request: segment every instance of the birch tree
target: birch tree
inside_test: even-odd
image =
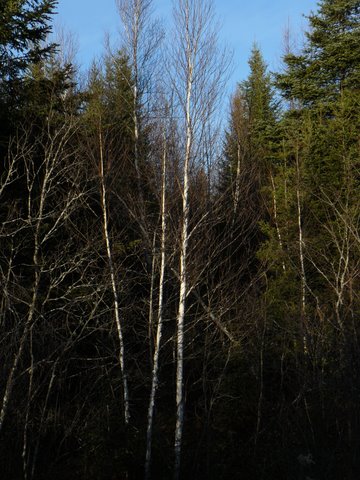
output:
[[[131,124],[131,115],[132,107],[128,104],[132,101],[131,76],[125,56],[121,52],[116,56],[105,56],[104,65],[94,66],[89,81],[89,90],[91,94],[91,100],[87,106],[87,110],[84,118],[88,128],[87,140],[90,144],[85,147],[85,154],[93,166],[97,180],[102,226],[102,235],[110,283],[112,302],[111,308],[116,328],[119,352],[118,359],[121,372],[122,394],[125,426],[129,423],[130,417],[128,379],[125,363],[125,350],[123,334],[123,319],[120,312],[120,287],[118,283],[118,272],[113,247],[116,236],[119,237],[119,232],[111,228],[111,223],[115,221],[114,215],[116,194],[120,196],[125,196],[121,183],[130,180],[122,173],[122,179],[118,173],[122,170],[129,170],[128,149],[132,147],[132,136],[128,131]]]
[[[221,86],[222,77],[224,72],[224,61],[220,60],[217,42],[217,30],[214,22],[213,3],[209,0],[180,0],[175,3],[173,12],[175,36],[170,56],[171,68],[170,66],[171,86],[175,92],[178,109],[180,144],[180,150],[182,157],[182,183],[181,187],[182,201],[180,251],[179,266],[179,298],[177,318],[176,353],[176,418],[174,451],[175,455],[174,474],[175,480],[180,477],[180,465],[184,418],[185,399],[184,394],[184,351],[185,347],[184,332],[186,313],[186,300],[190,290],[188,280],[188,253],[191,231],[189,227],[190,213],[189,191],[191,170],[201,163],[200,152],[205,151],[201,147],[204,140],[206,129],[211,122]]]
[[[156,58],[156,52],[162,37],[162,31],[160,25],[156,22],[152,20],[152,0],[116,0],[125,35],[125,51],[128,56],[130,65],[132,70],[132,83],[133,99],[132,112],[133,128],[132,126],[134,140],[133,145],[134,164],[136,173],[137,190],[138,198],[138,205],[143,234],[148,237],[147,230],[143,228],[146,224],[146,220],[144,200],[144,191],[142,183],[141,164],[144,164],[144,153],[141,148],[141,141],[143,128],[146,121],[144,117],[144,112],[151,110],[151,93],[157,69]],[[147,238],[149,246],[152,242]]]
[[[147,423],[146,451],[145,468],[145,480],[150,478],[151,455],[152,447],[152,438],[154,415],[156,393],[158,388],[159,380],[159,360],[163,326],[164,292],[166,257],[167,223],[166,198],[167,160],[168,149],[167,144],[168,131],[166,116],[163,127],[163,137],[161,171],[161,206],[160,210],[161,230],[160,253],[160,267],[159,284],[158,303],[157,324],[155,345],[154,349],[153,360],[151,389],[149,401]],[[151,337],[149,334],[149,339],[151,343]]]
[[[101,127],[101,120],[100,118],[99,133],[99,170],[100,192],[103,226],[103,230],[107,257],[110,274],[110,278],[114,305],[114,314],[115,320],[119,343],[119,360],[122,377],[122,390],[124,406],[124,420],[125,424],[128,424],[130,419],[129,398],[127,375],[125,367],[125,354],[122,323],[120,316],[119,298],[116,278],[116,274],[111,247],[110,238],[108,212],[108,193],[106,188],[104,151],[103,139]]]
[[[63,123],[56,124],[53,115],[49,113],[48,122],[41,133],[35,140],[27,130],[13,142],[9,155],[9,165],[1,186],[1,193],[8,203],[8,218],[3,222],[0,234],[0,240],[6,257],[7,269],[1,273],[5,280],[5,301],[3,305],[1,329],[6,332],[11,322],[15,322],[16,337],[13,344],[14,355],[10,365],[6,362],[6,381],[1,395],[0,424],[0,432],[3,427],[12,401],[12,395],[18,376],[18,372],[23,363],[24,352],[30,352],[28,399],[32,398],[34,359],[31,352],[32,337],[35,326],[41,319],[46,318],[47,309],[53,312],[58,308],[65,295],[60,293],[67,283],[69,277],[82,268],[85,257],[84,251],[79,255],[68,256],[69,245],[64,246],[61,254],[56,239],[67,231],[69,220],[83,205],[85,196],[85,189],[80,186],[81,165],[73,159],[74,152],[71,145],[76,131],[76,120],[71,116],[64,119]],[[27,425],[29,418],[29,409],[25,417],[24,445],[23,452],[25,478],[27,474]],[[17,199],[10,200],[13,181],[22,195],[20,204]]]

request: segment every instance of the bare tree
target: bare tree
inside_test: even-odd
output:
[[[122,64],[117,65],[118,58],[112,59],[110,53],[105,58],[105,63],[94,66],[89,81],[92,99],[84,116],[85,123],[88,130],[86,135],[82,138],[85,158],[92,167],[93,181],[96,186],[97,193],[99,200],[99,214],[101,218],[101,244],[97,246],[98,250],[97,255],[101,252],[105,253],[105,263],[111,294],[109,308],[110,314],[116,328],[118,348],[118,363],[120,367],[124,420],[125,425],[129,424],[130,416],[128,378],[123,332],[124,328],[120,304],[122,300],[120,293],[122,286],[118,279],[119,271],[114,250],[114,244],[121,242],[121,235],[119,231],[111,226],[117,219],[112,214],[119,190],[119,172],[125,168],[128,151],[128,144],[129,138],[125,135],[128,125],[121,124],[118,111],[129,112],[129,106],[126,102],[130,89],[127,76],[128,72]],[[107,74],[110,79],[117,78],[121,84],[106,82]],[[124,98],[124,104],[119,103],[122,94]],[[127,121],[131,120],[123,113]],[[125,84],[124,91],[120,90]],[[114,60],[114,64],[110,63]]]
[[[66,287],[70,295],[68,279],[76,276],[79,269],[84,269],[86,255],[82,252],[78,254],[68,255],[74,244],[70,245],[76,239],[66,239],[74,218],[85,203],[86,191],[81,182],[81,163],[74,159],[75,153],[74,139],[78,122],[71,114],[65,116],[62,123],[57,121],[56,113],[50,110],[45,124],[35,137],[33,131],[26,129],[10,145],[8,170],[1,183],[1,195],[7,199],[8,208],[7,217],[3,223],[0,232],[0,241],[3,247],[7,268],[1,272],[4,282],[4,298],[2,302],[2,322],[1,327],[11,346],[13,353],[13,359],[7,358],[4,367],[5,380],[0,413],[0,431],[9,413],[9,407],[14,400],[13,393],[15,385],[28,379],[25,411],[23,419],[23,449],[22,453],[24,478],[32,477],[29,464],[31,445],[29,438],[29,428],[35,392],[35,372],[37,372],[38,362],[33,351],[33,338],[37,335],[35,327],[42,323],[56,311],[61,318]],[[12,182],[16,183],[21,199],[14,197]],[[65,244],[60,248],[58,244],[63,235]],[[3,257],[0,264],[4,265]]]
[[[159,382],[159,359],[162,335],[163,323],[163,308],[164,290],[166,259],[167,220],[166,219],[167,214],[166,207],[166,189],[167,167],[167,152],[168,154],[167,139],[168,133],[166,116],[165,119],[163,129],[162,161],[161,164],[161,209],[160,213],[161,223],[160,267],[158,305],[156,338],[153,357],[152,378],[151,388],[148,411],[146,448],[145,471],[145,480],[150,478],[151,455],[152,447],[152,437],[155,401],[156,394]]]
[[[35,183],[38,179],[38,172],[33,160],[34,149],[28,144],[27,131],[20,140],[27,148],[22,147],[20,152],[16,152],[18,163],[22,161],[25,168],[27,193],[27,212],[17,218],[4,222],[2,235],[7,236],[15,236],[27,223],[33,225],[33,252],[32,259],[34,267],[34,275],[32,289],[26,318],[15,356],[7,378],[0,414],[0,431],[5,419],[13,387],[15,374],[31,328],[34,322],[39,285],[42,272],[39,260],[41,244],[47,240],[57,229],[62,220],[69,214],[69,210],[65,209],[57,217],[53,216],[54,223],[44,238],[41,234],[41,227],[49,214],[45,214],[46,203],[49,198],[52,184],[55,180],[57,166],[61,158],[62,146],[68,139],[70,126],[66,125],[56,132],[45,150],[43,164],[44,172],[40,189],[40,196],[37,207],[34,197]],[[14,159],[10,163],[9,175],[11,179],[11,168],[14,164]],[[11,231],[5,230],[7,226],[12,226]],[[6,177],[4,185],[8,181]],[[73,198],[68,200],[72,202]]]
[[[359,208],[353,206],[351,197],[352,189],[348,189],[344,200],[334,200],[323,190],[320,195],[320,200],[326,213],[325,221],[321,224],[320,228],[328,240],[328,245],[310,245],[305,252],[306,257],[325,281],[334,295],[333,302],[337,327],[343,339],[346,339],[346,334],[351,326],[346,324],[347,315],[348,311],[352,320],[352,333],[357,339],[357,329],[354,322],[354,299],[358,295],[353,290],[353,285],[359,276],[360,268],[359,251],[359,221],[360,215]]]
[[[217,27],[214,23],[213,6],[211,0],[180,0],[175,3],[174,12],[175,36],[171,53],[171,86],[175,92],[178,106],[180,149],[183,158],[182,171],[182,185],[181,189],[182,199],[180,252],[179,291],[179,300],[177,317],[176,358],[177,362],[176,375],[176,402],[175,455],[174,476],[175,480],[179,479],[184,416],[184,330],[186,310],[186,300],[190,290],[188,282],[188,251],[191,232],[189,227],[190,211],[189,191],[190,185],[190,171],[202,162],[200,157],[207,127],[211,122],[218,97],[224,70],[224,62],[220,60],[217,42]]]
[[[151,109],[151,93],[157,69],[156,56],[162,36],[162,30],[160,24],[152,20],[152,0],[116,0],[123,27],[125,32],[125,50],[128,56],[132,71],[133,107],[132,111],[133,123],[134,149],[134,162],[136,174],[139,213],[142,225],[146,224],[143,186],[142,185],[141,167],[140,162],[144,161],[143,154],[140,149],[142,125],[146,120],[143,113]],[[144,232],[148,231],[143,229]]]
[[[101,119],[100,117],[99,132],[99,172],[101,205],[103,225],[103,230],[106,248],[106,252],[109,268],[113,295],[115,320],[119,342],[119,360],[122,377],[122,383],[124,407],[124,418],[125,424],[128,424],[130,419],[129,400],[129,395],[127,377],[125,366],[125,353],[122,326],[121,324],[119,302],[118,291],[112,252],[110,241],[108,211],[108,194],[105,181],[105,172],[104,163],[105,165],[103,138],[101,127]]]

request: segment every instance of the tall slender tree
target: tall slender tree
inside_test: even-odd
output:
[[[181,235],[179,246],[180,253],[179,286],[179,298],[177,318],[176,349],[176,402],[175,455],[174,478],[177,480],[180,476],[180,465],[184,418],[185,397],[184,392],[184,367],[186,303],[187,298],[192,288],[189,284],[189,265],[188,261],[189,247],[189,242],[192,230],[190,226],[190,176],[191,170],[196,171],[202,163],[201,155],[206,130],[211,123],[218,98],[224,73],[225,63],[220,61],[219,48],[217,42],[217,33],[214,21],[213,4],[211,0],[178,0],[174,8],[175,37],[173,49],[171,51],[171,87],[175,90],[178,107],[180,150],[182,157],[182,181],[181,192],[182,198],[181,225],[180,229]]]

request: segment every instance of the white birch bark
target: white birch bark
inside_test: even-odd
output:
[[[235,183],[234,202],[233,223],[233,227],[234,225],[237,213],[240,197],[240,186],[241,164],[241,155],[240,140],[237,140],[237,159],[236,172]]]
[[[152,449],[152,437],[154,414],[156,393],[158,388],[159,380],[158,376],[159,368],[159,357],[161,344],[163,321],[163,305],[164,283],[165,276],[166,254],[166,180],[167,150],[166,131],[164,128],[164,140],[163,145],[162,168],[161,221],[161,252],[160,269],[159,288],[158,313],[156,339],[153,358],[152,378],[152,382],[148,409],[147,426],[146,452],[145,467],[145,480],[150,478],[151,457]]]
[[[189,167],[193,140],[191,118],[190,106],[193,82],[193,59],[190,54],[188,57],[188,69],[186,99],[186,143],[183,176],[183,188],[182,195],[183,199],[182,206],[182,227],[180,253],[180,282],[179,303],[177,319],[177,351],[176,356],[177,360],[176,379],[176,408],[175,447],[175,461],[174,474],[175,480],[179,479],[182,437],[184,416],[183,370],[184,358],[184,327],[185,311],[187,288],[187,255],[189,236]],[[188,36],[187,41],[188,51],[191,52],[190,39]]]
[[[114,308],[114,313],[119,343],[119,360],[122,377],[122,382],[124,409],[124,421],[126,425],[128,424],[130,419],[129,400],[129,396],[127,378],[125,367],[125,353],[123,335],[119,309],[119,299],[116,279],[109,234],[107,195],[104,174],[104,151],[101,127],[100,125],[99,132],[99,143],[100,165],[100,178],[101,198],[101,202],[103,225],[103,231],[110,274],[111,284],[113,294]]]
[[[276,190],[274,178],[272,172],[270,172],[270,176],[272,188],[273,208],[274,220],[278,239],[280,250],[283,254],[283,244],[282,237],[279,225],[277,211],[277,207]],[[286,270],[286,268],[284,260],[282,260],[282,266],[284,273]]]
[[[179,302],[176,323],[177,327],[176,344],[176,418],[174,448],[174,479],[178,480],[180,476],[181,452],[184,421],[184,332],[186,308],[186,299],[191,289],[188,284],[188,258],[189,240],[191,236],[189,229],[189,196],[190,170],[201,164],[200,152],[207,150],[201,148],[206,137],[205,133],[210,126],[223,83],[224,71],[226,70],[227,58],[224,52],[219,52],[217,45],[217,30],[213,23],[213,4],[211,0],[177,0],[174,9],[175,37],[172,49],[171,85],[177,97],[182,156],[183,160],[182,177],[182,204],[179,270]]]
[[[150,361],[152,365],[153,359],[153,344],[152,346],[153,341],[154,305],[155,280],[157,266],[156,263],[157,258],[156,251],[156,246],[157,228],[155,228],[154,235],[153,234],[152,253],[151,278],[150,283],[149,306],[148,329],[149,347],[149,351]]]
[[[15,381],[15,376],[25,348],[31,329],[36,321],[39,287],[43,270],[40,251],[41,245],[52,235],[56,233],[58,227],[70,212],[75,202],[80,198],[81,194],[69,195],[63,204],[58,209],[52,211],[52,216],[55,220],[49,231],[45,235],[41,231],[43,225],[50,216],[45,210],[48,201],[53,191],[61,181],[62,170],[60,166],[64,149],[74,130],[74,125],[71,118],[49,136],[42,146],[44,150],[42,163],[43,173],[39,194],[39,198],[34,196],[34,184],[40,180],[38,171],[35,167],[33,155],[33,145],[29,140],[26,131],[22,138],[17,138],[14,146],[16,160],[11,160],[12,153],[9,152],[10,171],[3,185],[8,186],[16,175],[15,162],[21,162],[25,172],[27,195],[26,204],[27,210],[25,218],[18,218],[19,224],[17,232],[31,225],[33,229],[33,247],[32,264],[34,271],[31,292],[28,304],[28,310],[24,320],[23,328],[15,355],[7,378],[3,395],[0,413],[0,432],[1,432],[8,410]]]
[[[301,293],[301,327],[303,338],[303,349],[305,354],[308,353],[307,341],[306,332],[306,284],[307,286],[306,273],[304,259],[304,252],[305,244],[303,235],[302,222],[301,194],[300,191],[300,168],[299,147],[300,146],[296,145],[296,175],[297,179],[296,184],[297,213],[298,232],[299,254],[300,265]]]
[[[192,100],[194,76],[194,64],[196,60],[198,44],[198,39],[194,34],[194,28],[192,24],[201,20],[196,18],[196,7],[188,0],[180,0],[178,14],[182,22],[184,39],[183,42],[184,54],[184,69],[183,73],[185,85],[185,103],[184,107],[185,133],[185,144],[183,170],[182,201],[182,224],[180,246],[179,301],[177,319],[176,356],[176,417],[174,451],[175,458],[174,469],[174,479],[178,480],[180,475],[181,452],[184,417],[184,331],[185,312],[187,289],[187,254],[189,238],[189,167],[192,153],[193,141],[193,135]]]

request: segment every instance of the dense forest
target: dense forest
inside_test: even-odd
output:
[[[174,0],[173,28],[166,31],[153,16],[153,0],[116,0],[123,34],[117,48],[109,45],[85,73],[78,70],[70,42],[51,40],[57,0],[0,0],[0,469],[5,480],[123,480],[127,479],[256,480],[354,480],[360,478],[360,1],[356,0],[320,0],[317,11],[309,14],[306,38],[295,51],[288,35],[284,42],[283,68],[270,73],[258,45],[249,52],[249,76],[238,84],[230,99],[224,99],[230,59],[218,41],[218,25],[211,0]]]

